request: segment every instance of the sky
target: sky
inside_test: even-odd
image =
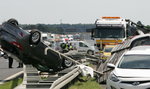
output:
[[[69,24],[76,24],[80,23],[85,24],[94,24],[95,20],[98,19],[103,16],[118,16],[127,19],[129,19],[135,22],[140,21],[145,25],[150,25],[150,0],[0,0],[0,23],[6,21],[11,18],[14,18],[18,20],[20,24],[35,24],[39,23],[48,24],[58,24],[62,23]]]

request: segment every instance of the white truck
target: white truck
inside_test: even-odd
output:
[[[135,24],[128,19],[124,19],[120,17],[103,17],[101,18],[96,20],[95,24],[96,26],[96,28],[92,29],[92,37],[94,38],[95,42],[96,46],[97,44],[98,49],[104,49],[102,48],[106,45],[118,45],[116,44],[121,43],[126,39],[131,36],[134,36],[139,34],[141,33],[137,32],[137,30]]]

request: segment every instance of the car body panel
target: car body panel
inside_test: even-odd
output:
[[[139,56],[143,56],[143,58],[147,57],[146,56],[150,57],[150,46],[138,46],[136,47],[135,47],[128,51],[123,54],[122,57],[120,57],[114,69],[110,74],[108,77],[107,82],[107,89],[113,89],[111,88],[118,89],[122,89],[120,88],[125,89],[149,89],[150,87],[150,68],[148,67],[145,68],[141,67],[133,69],[134,68],[122,68],[118,65],[121,65],[121,63],[128,63],[128,61],[124,62],[122,61],[126,59],[122,58],[125,56],[129,56],[134,55],[134,56],[138,55]],[[144,61],[144,59],[142,61],[142,58],[139,62],[139,64],[145,63],[147,62],[141,62]],[[132,65],[137,64],[137,63],[132,64],[134,63],[132,61],[133,59],[129,59],[127,60],[131,60]],[[117,81],[112,80],[112,79],[112,75],[113,77],[115,74],[116,78],[114,76],[113,78],[113,79],[117,80],[115,79],[119,80]],[[134,59],[134,60],[136,59],[137,61],[137,58]],[[148,60],[147,58],[146,60]]]
[[[147,48],[144,48],[145,49],[146,49],[148,48],[146,47],[150,45],[150,34],[141,34],[143,35],[138,35],[132,38],[126,40],[121,44],[116,45],[113,49],[111,53],[112,53],[111,57],[110,57],[103,63],[99,66],[97,70],[104,73],[103,74],[99,79],[98,77],[98,82],[101,83],[105,82],[108,78],[108,77],[110,74],[112,70],[111,71],[108,67],[107,69],[107,64],[110,63],[116,65],[118,61],[119,61],[121,56],[123,55],[129,50],[133,49],[138,46],[143,46]],[[143,48],[139,48],[142,49],[144,49]],[[137,51],[137,48],[136,49]]]

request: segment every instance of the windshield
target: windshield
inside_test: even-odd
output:
[[[118,68],[129,69],[150,69],[150,55],[124,55],[122,58],[121,62],[119,63]]]
[[[107,28],[103,28],[105,27],[101,28],[97,28],[95,31],[95,37],[98,38],[124,38],[125,37],[125,33],[124,28],[119,27]]]

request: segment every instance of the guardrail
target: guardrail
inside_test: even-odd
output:
[[[74,79],[78,76],[81,72],[80,68],[78,66],[74,66],[63,70],[54,75],[51,75],[47,74],[51,77],[49,77],[45,79],[41,79],[41,78],[38,71],[33,67],[31,66],[33,65],[25,65],[24,68],[24,76],[23,83],[19,86],[14,89],[59,89],[61,88]]]
[[[51,75],[50,73],[50,75],[51,77],[47,77],[49,78],[43,80],[43,78],[42,80],[39,74],[39,71],[31,65],[25,65],[24,68],[24,76],[23,83],[19,86],[16,88],[14,89],[59,89],[61,88],[74,79],[80,74],[82,70],[81,70],[79,66],[74,66],[63,70],[52,76]],[[81,63],[77,61],[76,61],[69,57],[65,55],[58,52],[59,54],[65,58],[74,62],[75,63],[80,65]],[[102,73],[94,70],[94,72],[100,75],[102,75]],[[48,73],[47,75],[49,75]]]
[[[60,78],[55,81],[54,82],[51,87],[50,89],[60,89],[61,88],[68,83],[78,76],[81,72],[79,68],[80,67],[77,67],[71,71]]]

